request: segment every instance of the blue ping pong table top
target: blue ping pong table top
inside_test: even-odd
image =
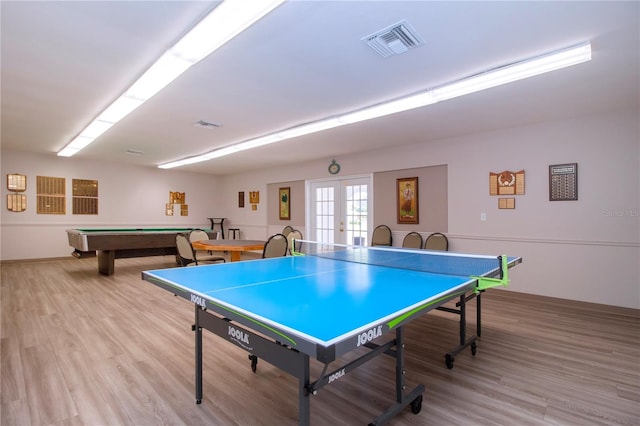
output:
[[[339,261],[315,256],[290,256],[284,257],[181,268],[143,271],[143,279],[170,290],[175,289],[202,297],[211,305],[224,308],[241,316],[305,339],[312,343],[327,346],[368,329],[376,324],[396,318],[417,308],[468,290],[477,281],[467,276],[455,276],[352,262]]]

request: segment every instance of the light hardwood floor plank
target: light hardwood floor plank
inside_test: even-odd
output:
[[[244,351],[205,331],[204,336],[204,400],[197,406],[194,400],[194,365],[193,304],[141,280],[141,270],[176,267],[171,256],[116,260],[116,275],[98,275],[95,259],[75,259],[37,262],[13,262],[0,265],[0,381],[0,425],[238,425],[296,425],[298,417],[297,380],[262,360],[254,374]],[[491,289],[483,295],[483,326],[476,357],[467,350],[456,356],[453,370],[446,369],[443,355],[458,343],[458,316],[443,312],[431,312],[405,327],[407,389],[421,382],[426,386],[422,411],[416,416],[406,409],[389,423],[396,425],[640,425],[640,311]],[[394,400],[394,363],[390,358],[379,357],[310,397],[313,426],[367,424]],[[468,305],[468,333],[475,333],[475,302]],[[323,366],[315,361],[311,366],[312,378],[319,374]],[[356,353],[346,355],[341,361],[355,359]]]

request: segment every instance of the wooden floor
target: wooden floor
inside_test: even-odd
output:
[[[173,266],[170,256],[116,260],[116,274],[108,277],[97,274],[96,259],[73,259],[49,262],[9,263],[1,264],[1,425],[293,425],[297,423],[297,381],[264,361],[259,363],[257,374],[252,373],[246,353],[206,331],[204,335],[204,399],[201,405],[194,404],[193,305],[141,280],[139,271]],[[446,369],[443,354],[457,343],[457,317],[443,312],[431,312],[406,327],[406,378],[408,386],[425,383],[423,409],[417,416],[407,409],[389,423],[398,425],[640,425],[640,317],[638,311],[525,295],[503,290],[491,290],[483,297],[483,331],[475,358],[468,350],[456,357],[454,369]],[[394,362],[388,357],[379,357],[312,396],[312,425],[364,425],[376,417],[393,399]],[[317,375],[322,366],[313,364],[312,373]]]

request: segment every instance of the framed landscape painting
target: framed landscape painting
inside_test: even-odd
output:
[[[279,189],[279,220],[290,220],[290,187],[284,187]]]

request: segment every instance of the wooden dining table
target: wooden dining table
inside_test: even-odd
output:
[[[246,251],[255,250],[263,250],[266,242],[259,240],[247,240],[225,239],[216,239],[214,240],[203,240],[192,243],[193,248],[197,250],[218,251],[226,251],[230,252],[230,260],[233,262],[241,260],[241,254]]]

